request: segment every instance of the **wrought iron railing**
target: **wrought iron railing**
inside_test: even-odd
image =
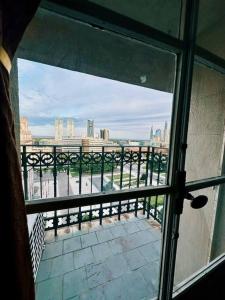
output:
[[[46,145],[37,146],[23,145],[21,151],[21,156],[24,193],[26,200],[33,199],[54,197],[101,192],[113,190],[130,189],[144,186],[165,184],[168,160],[168,153],[167,149],[163,148],[140,146],[94,146],[84,147],[80,146],[56,145],[52,146]],[[136,216],[139,210],[147,214],[147,219],[151,216],[161,224],[162,218],[162,213],[164,196],[156,196],[111,203],[95,205],[91,207],[79,207],[79,209],[71,209],[45,213],[46,229],[54,229],[56,234],[58,228],[75,224],[79,224],[80,229],[83,222],[99,219],[100,225],[103,218],[117,215],[119,220],[122,213],[134,212]]]

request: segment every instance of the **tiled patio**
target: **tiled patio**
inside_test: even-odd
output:
[[[157,288],[159,268],[159,260],[161,233],[157,224],[150,220],[143,219],[143,215],[137,218],[127,215],[120,221],[105,221],[101,227],[97,222],[82,225],[83,229],[79,231],[76,226],[70,227],[65,234],[65,229],[61,230],[57,238],[53,237],[52,232],[48,232],[46,236],[46,246],[42,258],[36,280],[36,300],[66,300],[91,299],[95,300],[106,299],[132,299],[136,300],[143,299],[150,299],[157,295]]]

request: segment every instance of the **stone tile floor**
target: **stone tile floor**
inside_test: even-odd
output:
[[[159,264],[161,233],[159,227],[156,222],[144,219],[142,215],[136,218],[130,214],[122,217],[121,221],[109,219],[104,221],[102,226],[98,225],[98,221],[82,224],[82,229],[80,232],[75,225],[68,228],[60,229],[57,237],[55,238],[52,231],[47,232],[46,237],[46,245],[43,253],[36,280],[36,300],[69,300],[88,299],[99,300],[104,299],[108,300],[121,299],[137,300],[142,299],[150,299],[157,296],[159,268]]]

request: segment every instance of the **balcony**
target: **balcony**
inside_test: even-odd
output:
[[[147,299],[157,296],[161,232],[161,227],[164,196],[149,196],[125,200],[121,200],[96,204],[89,206],[85,205],[74,208],[69,208],[53,211],[38,214],[36,224],[31,231],[31,243],[34,272],[36,284],[37,299],[129,299]],[[167,149],[163,149],[151,147],[100,147],[90,151],[81,147],[57,146],[38,147],[30,146],[23,146],[21,154],[24,191],[27,201],[31,200],[58,197],[64,198],[73,195],[91,194],[136,188],[152,185],[158,186],[165,183],[167,166]]]
[[[78,226],[70,226],[66,233],[62,228],[56,238],[49,231],[46,236],[46,244],[40,264],[36,280],[36,300],[53,299],[135,299],[150,299],[157,296],[160,247],[160,229],[156,222],[144,219],[142,214],[136,218],[133,216],[125,214],[119,222],[114,216],[113,220],[104,219],[101,227],[97,221],[84,224],[82,230],[78,230]]]

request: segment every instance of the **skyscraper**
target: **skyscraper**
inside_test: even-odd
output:
[[[56,119],[55,122],[55,140],[62,140],[63,136],[63,119]]]
[[[150,133],[150,141],[152,141],[154,137],[153,130],[153,126],[151,126]]]
[[[168,131],[168,124],[166,120],[165,122],[163,134],[163,141],[166,142],[167,141]]]
[[[92,137],[93,139],[94,135],[94,120],[88,120],[87,123],[87,137]]]
[[[72,118],[68,118],[67,120],[67,124],[66,133],[68,138],[74,138],[75,134],[74,121],[74,119]]]
[[[100,129],[100,138],[107,141],[109,140],[109,129]]]

